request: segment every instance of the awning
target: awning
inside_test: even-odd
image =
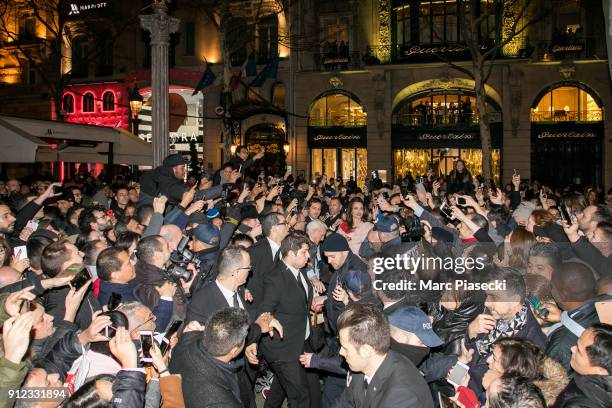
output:
[[[108,163],[108,156],[111,145],[113,154],[113,164],[152,165],[152,145],[123,129],[23,118],[0,115],[0,163],[25,163],[58,161],[88,163]]]

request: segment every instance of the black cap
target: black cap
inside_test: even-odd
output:
[[[347,240],[341,235],[337,233],[332,233],[325,238],[321,245],[321,250],[324,252],[341,252],[350,250]]]
[[[173,154],[166,157],[163,162],[163,166],[166,167],[172,167],[180,165],[188,164],[188,160],[183,157],[182,155],[178,154]]]

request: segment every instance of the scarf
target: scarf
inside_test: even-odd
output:
[[[484,338],[477,340],[476,345],[478,353],[482,356],[487,356],[492,353],[493,345],[496,340],[503,337],[514,337],[522,330],[526,323],[527,319],[527,306],[524,305],[511,320],[498,320],[496,326]]]

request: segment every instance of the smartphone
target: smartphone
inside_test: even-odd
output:
[[[76,265],[76,264],[68,268],[68,270],[78,270],[73,278],[70,283],[77,291],[84,286],[91,278],[91,277],[87,269],[84,265]]]
[[[533,293],[529,293],[527,297],[527,299],[529,303],[537,314],[541,316],[542,318],[546,318],[549,314],[548,310]]]
[[[176,320],[171,324],[169,328],[166,332],[161,341],[160,348],[162,355],[166,353],[169,348],[170,344],[170,339],[179,329],[183,322],[182,320]]]
[[[26,225],[26,228],[29,228],[33,230],[31,231],[35,231],[37,230],[39,225],[39,221],[35,220],[29,220]]]
[[[108,305],[108,310],[111,311],[116,309],[119,305],[121,303],[122,297],[119,293],[112,292],[109,298]]]
[[[16,260],[21,260],[26,259],[28,258],[27,249],[25,245],[23,246],[18,246],[13,249],[13,254]]]
[[[463,197],[457,196],[456,198],[456,202],[458,206],[465,206],[467,202],[465,198]]]
[[[568,223],[570,226],[572,223],[572,221],[569,213],[565,205],[561,205],[560,207],[559,205],[560,212],[562,219]]]
[[[457,362],[455,366],[451,370],[446,380],[451,384],[456,387],[460,386],[465,376],[469,372],[469,367],[461,362]]]
[[[140,338],[142,355],[141,361],[146,364],[147,363],[152,363],[152,358],[150,352],[150,350],[153,345],[153,333],[150,331],[139,331]]]

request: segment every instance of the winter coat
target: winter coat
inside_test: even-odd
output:
[[[547,346],[545,351],[546,355],[561,363],[568,372],[572,371],[570,364],[571,356],[571,347],[577,343],[578,337],[566,328],[561,326],[549,333]],[[594,303],[598,301],[612,299],[612,295],[603,295],[595,298],[578,308],[568,312],[569,316],[583,327],[586,328],[596,323],[600,323]]]
[[[569,383],[569,379],[566,371],[561,364],[548,357],[545,357],[542,364],[542,372],[543,378],[539,380],[534,381],[534,384],[540,388],[546,400],[547,406],[552,406],[559,395]]]
[[[217,407],[232,408],[242,408],[237,372],[241,368],[233,363],[227,364],[216,359],[205,350],[202,340],[202,332],[195,332],[184,333],[173,353],[169,368],[172,374],[181,374],[182,380],[182,388],[185,406],[195,408]]]
[[[609,408],[612,404],[612,376],[587,375],[589,376],[576,375],[573,379],[557,399],[552,408]]]

